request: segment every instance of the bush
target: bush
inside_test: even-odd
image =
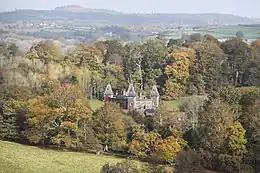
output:
[[[200,158],[199,154],[195,151],[191,150],[186,150],[188,151],[182,151],[179,153],[177,155],[175,159],[175,172],[178,173],[203,173],[203,169],[200,163]]]
[[[217,154],[210,152],[205,151],[201,151],[200,153],[201,163],[203,167],[209,169],[213,170],[229,172],[234,173],[238,173],[243,167],[243,161],[241,156],[230,155],[226,154]]]
[[[138,166],[134,161],[130,161],[128,160],[121,163],[118,163],[114,165],[112,165],[108,164],[108,163],[103,166],[100,172],[101,173],[141,173],[143,172],[141,168],[138,168]]]
[[[249,165],[243,165],[239,172],[240,173],[255,173],[254,169]]]
[[[167,169],[166,166],[158,165],[148,165],[147,172],[148,173],[172,173],[173,171],[173,169],[171,168]]]

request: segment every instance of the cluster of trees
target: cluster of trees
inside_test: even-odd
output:
[[[115,40],[96,43],[92,45],[83,43],[63,55],[54,41],[42,41],[32,46],[30,50],[22,56],[17,56],[18,48],[14,45],[0,44],[0,139],[50,147],[90,151],[100,151],[104,147],[109,151],[135,156],[139,159],[155,163],[175,163],[175,172],[203,172],[205,168],[218,171],[233,172],[251,172],[260,170],[260,130],[260,93],[259,89],[260,81],[260,41],[258,40],[249,45],[236,37],[221,44],[214,37],[206,35],[202,41],[196,41],[183,42],[179,40],[172,40],[168,42],[162,38],[157,38],[140,45],[123,45]],[[121,91],[130,83],[134,83],[138,92],[148,93],[152,84],[157,84],[163,99],[170,100],[189,95],[209,95],[205,101],[197,99],[185,102],[179,109],[184,112],[186,119],[184,123],[180,123],[176,117],[178,113],[169,112],[162,103],[154,115],[147,118],[135,111],[131,111],[127,114],[123,113],[118,104],[110,103],[94,112],[89,105],[89,98],[103,99],[103,92],[105,87],[110,82],[114,90]],[[104,165],[104,171],[128,168],[128,164]]]
[[[131,140],[128,151],[135,154],[139,158],[147,158],[150,163],[174,163],[174,167],[171,171],[179,173],[187,172],[188,173],[206,173],[207,169],[219,172],[236,173],[254,173],[260,171],[260,145],[259,138],[260,116],[259,112],[260,108],[260,89],[255,87],[246,88],[223,87],[218,92],[214,92],[210,94],[208,99],[202,104],[198,110],[196,107],[197,103],[193,103],[189,105],[186,104],[182,106],[188,110],[187,114],[194,114],[199,117],[192,127],[185,131],[179,132],[171,122],[165,120],[161,125],[158,121],[159,115],[145,119],[143,123],[143,129],[139,126],[133,128]],[[115,165],[105,165],[101,171],[102,173],[114,171],[117,172],[151,172],[151,170],[138,169],[137,165],[133,166],[133,163],[119,163]],[[157,165],[153,169],[159,172],[167,172],[165,168]]]
[[[48,78],[61,81],[64,80],[74,80],[80,83],[81,87],[88,93],[89,97],[99,99],[103,96],[103,91],[107,83],[110,83],[115,90],[121,91],[127,88],[128,83],[134,83],[138,91],[147,93],[152,85],[157,84],[159,88],[160,95],[167,100],[176,99],[183,96],[196,94],[203,95],[217,90],[220,86],[227,85],[231,85],[236,87],[247,86],[260,86],[260,81],[259,73],[260,65],[260,40],[256,40],[249,45],[238,38],[232,39],[220,44],[214,37],[207,35],[200,42],[195,39],[188,42],[182,42],[178,40],[166,40],[159,37],[140,45],[131,45],[133,44],[122,45],[118,40],[113,40],[101,42],[97,42],[91,45],[83,43],[63,54],[58,45],[51,41],[42,41],[32,47],[26,55],[20,58],[15,58],[15,54],[17,47],[3,44],[1,49],[2,55],[6,58],[1,58],[1,72],[6,71],[5,77],[8,83],[14,82],[15,77],[17,85],[38,85],[37,88],[42,82],[42,78],[49,80]],[[21,82],[21,76],[28,79],[26,82]],[[8,73],[5,68],[12,68],[12,73]]]

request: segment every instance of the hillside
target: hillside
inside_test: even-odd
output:
[[[96,12],[107,13],[114,14],[118,14],[121,12],[113,11],[114,10],[98,9],[86,8],[76,5],[69,5],[67,6],[63,6],[57,7],[53,10],[57,11],[61,11],[74,12]]]
[[[0,173],[61,173],[59,172],[66,173],[98,173],[103,165],[107,163],[117,163],[123,161],[124,159],[114,157],[110,156],[98,155],[84,153],[59,151],[45,149],[41,149],[37,147],[27,146],[11,142],[3,141],[0,140]],[[218,173],[209,170],[204,173]],[[135,161],[139,164],[140,162]]]
[[[226,24],[244,24],[253,23],[253,20],[249,19],[249,18],[237,16],[229,14],[219,14],[215,13],[199,14],[129,14],[117,12],[109,10],[102,10],[90,9],[77,6],[70,6],[58,7],[53,10],[20,10],[5,12],[0,13],[0,21],[3,23],[11,23],[19,21],[55,21],[59,20],[64,22],[68,20],[75,22],[93,22],[107,24],[123,24],[127,25],[142,24],[207,24],[211,23]]]
[[[109,156],[97,155],[81,153],[71,152],[65,152],[50,150],[42,149],[35,147],[30,146],[26,146],[10,142],[0,141],[0,173],[44,173],[73,173],[80,173],[84,172],[89,173],[97,173],[105,163],[115,163],[119,162],[123,160],[115,157]]]

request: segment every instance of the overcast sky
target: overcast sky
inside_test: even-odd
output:
[[[78,5],[89,8],[98,8],[115,10],[123,12],[144,13],[158,12],[169,13],[225,13],[234,14],[242,16],[253,17],[260,17],[260,0],[0,0],[0,11],[8,11],[18,9],[53,9],[58,6],[69,5]]]

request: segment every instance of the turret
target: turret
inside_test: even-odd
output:
[[[150,96],[152,100],[153,104],[153,107],[156,108],[159,106],[159,97],[160,97],[159,93],[157,89],[157,86],[155,85],[153,85],[152,90]]]
[[[104,95],[104,99],[107,103],[108,102],[112,99],[110,98],[113,98],[114,94],[113,92],[110,84],[108,84],[105,90]]]
[[[136,107],[136,95],[135,90],[133,84],[130,84],[127,92],[128,107],[128,110],[130,108],[135,109]]]

